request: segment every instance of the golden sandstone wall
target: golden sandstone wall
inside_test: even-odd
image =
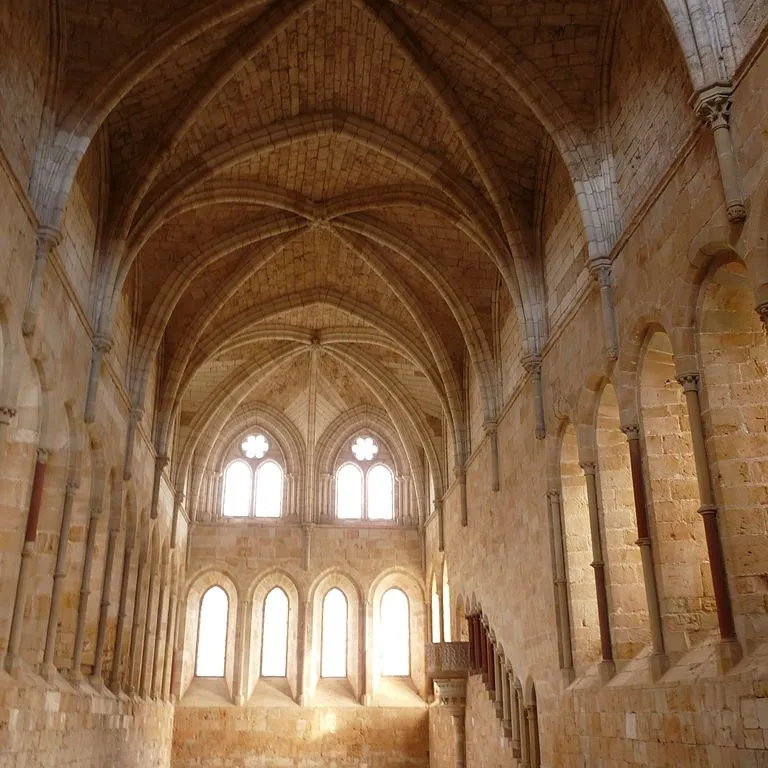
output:
[[[587,283],[582,291],[573,274],[560,279],[559,257],[574,250],[567,225],[546,224],[546,271],[555,281],[551,288],[570,287],[572,295],[542,354],[547,437],[536,441],[530,377],[515,392],[497,426],[502,486],[497,494],[491,490],[489,440],[477,447],[468,469],[469,526],[461,527],[458,485],[452,487],[445,504],[445,552],[439,552],[436,517],[427,527],[429,569],[448,563],[456,614],[481,609],[529,699],[535,684],[543,766],[708,765],[768,765],[768,692],[766,550],[765,426],[768,415],[768,346],[754,307],[766,298],[747,287],[739,262],[746,262],[753,285],[764,283],[768,202],[768,94],[768,55],[763,42],[742,65],[736,84],[733,129],[745,192],[752,201],[746,225],[731,225],[726,221],[711,131],[693,121],[672,93],[685,90],[652,70],[657,63],[669,64],[669,45],[642,24],[642,3],[625,10],[619,35],[628,44],[614,79],[615,150],[627,167],[618,170],[621,194],[631,215],[624,236],[614,250],[614,292],[619,326],[620,354],[615,366],[604,361],[599,294]],[[595,665],[577,652],[573,684],[560,670],[548,490],[567,495],[568,473],[582,461],[600,463],[598,412],[608,382],[618,394],[613,417],[624,426],[639,423],[669,669],[657,683],[650,678],[648,648],[636,654],[616,652],[617,675],[602,684]],[[746,657],[728,672],[718,671],[716,621],[708,562],[688,555],[704,542],[695,475],[686,467],[687,415],[675,377],[690,370],[700,372],[702,411],[736,623]],[[471,680],[467,698],[467,759],[470,766],[498,765],[498,741],[487,724],[482,738],[473,733],[481,721],[493,718],[488,700]],[[600,488],[604,538],[617,510],[617,494]],[[642,45],[654,52],[650,71],[632,73],[633,51]],[[647,102],[634,105],[622,91],[644,76]],[[565,433],[572,435],[579,453],[560,467]],[[666,331],[665,352],[645,352],[654,331]],[[443,714],[433,717],[432,740],[449,733]],[[453,766],[451,754],[433,751],[433,765]],[[550,206],[557,223],[567,214],[567,202]],[[564,525],[572,524],[578,506],[563,505]],[[611,604],[611,627],[620,625],[622,607]],[[589,629],[590,616],[573,627],[574,636]],[[638,533],[629,529],[625,542],[628,553]],[[611,600],[611,564],[614,548],[607,555]],[[507,741],[506,764],[515,764]],[[587,553],[587,586],[593,584]],[[654,173],[644,168],[655,157]],[[611,450],[626,451],[625,441]],[[562,197],[562,184],[552,190]]]

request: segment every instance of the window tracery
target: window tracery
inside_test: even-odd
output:
[[[274,450],[266,436],[261,433],[254,433],[246,436],[239,446],[241,455],[231,460],[224,472],[224,486],[221,510],[223,517],[243,517],[276,518],[281,517],[284,479],[284,470],[272,456]]]
[[[353,520],[391,520],[395,518],[394,475],[391,469],[380,461],[371,464],[380,451],[377,441],[372,437],[363,435],[356,438],[348,448],[352,456],[338,468],[336,474],[336,515],[338,519]]]

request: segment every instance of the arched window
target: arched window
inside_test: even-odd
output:
[[[408,676],[410,672],[410,657],[409,648],[410,642],[409,609],[408,598],[402,590],[395,588],[391,588],[385,592],[381,600],[380,617],[380,648],[381,672],[383,676]]]
[[[262,647],[261,677],[285,677],[287,672],[289,602],[286,593],[279,587],[275,587],[270,591],[265,600],[263,616]]]
[[[385,466],[381,464],[377,464],[369,470],[366,480],[367,484],[366,494],[368,517],[370,519],[383,520],[392,519],[394,515],[394,480],[392,472]]]
[[[363,507],[363,473],[358,467],[348,462],[339,469],[336,480],[337,512],[338,517],[342,519],[362,519]]]
[[[226,643],[228,623],[229,601],[225,590],[218,586],[213,586],[205,592],[201,601],[199,618],[196,669],[195,674],[199,677],[223,677],[225,672]]]
[[[321,678],[343,678],[347,676],[347,598],[339,588],[332,588],[326,595],[323,601],[322,617]]]
[[[250,515],[253,479],[251,469],[247,463],[241,460],[235,460],[227,467],[224,478],[223,515],[229,517],[243,517]]]
[[[283,474],[281,469],[274,461],[265,461],[258,469],[256,473],[255,506],[255,515],[258,517],[275,518],[280,516],[282,503],[282,490]]]
[[[435,576],[433,575],[431,594],[431,619],[432,643],[440,643],[441,639],[441,628],[440,605],[437,587],[437,581]]]

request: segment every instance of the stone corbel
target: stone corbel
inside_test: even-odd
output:
[[[590,260],[589,267],[590,274],[599,287],[601,302],[605,346],[604,350],[606,357],[610,360],[616,360],[618,356],[618,336],[616,314],[613,299],[613,283],[612,264],[608,258]]]
[[[466,764],[466,743],[465,722],[466,700],[466,679],[434,679],[434,685],[439,705],[444,708],[450,713],[454,728],[455,764],[457,768],[463,768]]]
[[[536,354],[530,354],[524,356],[522,360],[523,367],[530,374],[534,392],[534,406],[536,423],[535,430],[536,439],[543,440],[546,436],[546,430],[543,400],[542,379],[541,373],[542,361],[540,355]]]
[[[158,509],[160,486],[162,474],[169,461],[169,457],[164,455],[158,455],[155,459],[155,467],[150,512],[151,519],[156,519],[158,515]]]
[[[36,326],[46,267],[50,255],[54,248],[60,243],[62,236],[61,230],[56,227],[41,225],[38,229],[36,237],[36,248],[27,302],[22,323],[22,332],[25,337],[33,336]]]
[[[697,116],[712,129],[719,166],[725,199],[727,217],[730,222],[736,223],[743,222],[747,215],[742,192],[740,175],[730,130],[730,116],[733,99],[733,87],[727,83],[716,83],[695,94],[694,109]]]
[[[144,409],[140,406],[134,406],[131,410],[129,420],[127,433],[123,474],[124,481],[129,481],[132,476],[132,466],[135,442],[135,436],[137,427],[143,416]]]
[[[491,472],[492,478],[491,483],[493,492],[498,492],[500,487],[500,477],[497,426],[497,421],[485,421],[483,425],[483,429],[490,442],[491,458]]]
[[[91,424],[95,419],[95,411],[97,394],[103,359],[106,354],[108,354],[112,346],[112,339],[104,334],[98,334],[94,336],[92,343],[92,357],[87,390],[84,414],[84,421]]]
[[[768,301],[757,306],[755,310],[760,318],[764,330],[768,335]],[[2,423],[1,419],[0,423]]]

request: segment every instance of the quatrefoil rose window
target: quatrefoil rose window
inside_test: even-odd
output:
[[[262,459],[269,449],[269,443],[263,434],[257,435],[249,435],[242,444],[241,448],[245,456],[249,459]]]
[[[359,461],[372,461],[375,455],[378,453],[379,449],[373,438],[369,437],[358,437],[353,444],[351,449],[355,457]]]

